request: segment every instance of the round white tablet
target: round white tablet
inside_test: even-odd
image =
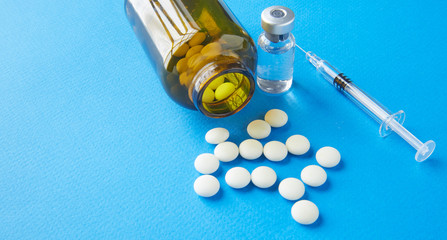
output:
[[[195,168],[199,173],[206,174],[211,174],[215,172],[219,167],[219,160],[213,154],[209,153],[205,153],[198,155],[194,163]]]
[[[324,169],[319,166],[315,165],[310,165],[306,167],[301,171],[301,180],[308,185],[313,187],[317,187],[322,185],[326,182],[327,178],[327,175]]]
[[[275,181],[276,183],[277,176],[274,170],[269,167],[264,166],[260,166],[253,170],[251,174],[251,179],[254,185],[260,188],[268,188],[274,185]]]
[[[239,154],[239,149],[237,145],[232,142],[222,142],[224,143],[219,143],[215,148],[214,150],[214,154],[220,161],[225,162],[229,162],[235,160]]]
[[[288,151],[286,145],[278,141],[271,141],[265,144],[263,152],[266,158],[271,161],[282,161],[287,155]]]
[[[301,198],[304,194],[305,192],[305,187],[304,185],[299,179],[295,178],[286,178],[280,182],[278,189],[281,196],[288,200],[297,200]]]
[[[251,178],[249,171],[244,168],[240,167],[234,167],[227,171],[226,175],[225,176],[225,180],[226,182],[230,187],[238,189],[246,187],[250,182]]]
[[[288,150],[291,154],[298,155],[302,155],[306,153],[310,148],[310,144],[309,140],[305,137],[301,135],[293,135],[287,139],[286,144]]]
[[[288,116],[284,111],[277,109],[271,109],[266,113],[264,118],[267,123],[272,127],[280,127],[284,126],[287,122],[288,120]]]
[[[201,175],[195,180],[194,185],[194,191],[200,196],[205,197],[209,197],[213,196],[218,192],[220,188],[220,184],[218,180],[214,176],[210,175]]]
[[[313,202],[306,200],[301,200],[297,202],[292,206],[291,212],[293,219],[299,223],[304,225],[308,225],[313,223],[317,220],[319,216],[319,212],[318,208]]]
[[[338,150],[332,147],[327,146],[322,148],[317,151],[316,155],[316,159],[319,164],[324,167],[329,168],[335,167],[340,162],[341,156]]]
[[[214,128],[208,131],[205,136],[205,139],[208,143],[213,144],[218,144],[226,141],[229,137],[229,132],[228,130],[224,128],[218,127],[219,128]]]
[[[247,131],[249,135],[253,138],[258,139],[262,139],[268,137],[271,131],[271,127],[266,121],[260,120],[253,120],[247,127]]]
[[[263,151],[263,147],[261,143],[258,141],[254,139],[246,139],[248,140],[244,140],[239,146],[239,152],[241,156],[245,159],[249,160],[253,160],[258,158],[262,155]]]

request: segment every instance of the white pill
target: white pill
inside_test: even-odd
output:
[[[194,183],[194,191],[200,196],[205,197],[209,197],[213,196],[218,192],[220,188],[220,184],[218,180],[214,176],[210,175],[202,175],[197,178]]]
[[[310,144],[309,140],[305,137],[301,135],[293,135],[287,139],[286,144],[288,150],[291,154],[298,155],[302,155],[306,153],[310,148]]]
[[[267,123],[272,127],[280,127],[284,126],[287,122],[288,120],[288,116],[284,111],[277,109],[271,109],[266,113],[264,118]]]
[[[214,154],[220,161],[225,162],[229,162],[235,160],[239,154],[239,149],[237,145],[232,142],[222,142],[224,143],[219,143],[215,148],[214,150]]]
[[[226,182],[230,187],[238,189],[246,187],[250,182],[251,178],[249,171],[244,168],[240,167],[234,167],[227,171],[226,175],[225,176],[225,180]]]
[[[306,200],[300,200],[293,205],[291,211],[292,216],[294,220],[301,224],[306,225],[312,224],[313,223],[317,220],[319,216],[319,212],[318,208],[313,202]]]
[[[196,157],[194,164],[195,168],[199,173],[206,174],[211,174],[215,172],[219,167],[219,161],[217,157],[210,153],[203,153]]]
[[[278,189],[281,196],[288,200],[297,200],[301,198],[304,194],[305,192],[305,187],[304,185],[299,179],[295,178],[286,178],[280,182]]]
[[[263,147],[261,143],[258,141],[254,139],[246,139],[248,140],[244,140],[239,146],[239,151],[241,156],[245,159],[249,160],[253,160],[258,158],[262,155],[263,151]]]
[[[313,187],[317,187],[322,185],[326,182],[327,178],[327,175],[324,169],[319,166],[315,165],[310,165],[306,167],[301,171],[301,180],[308,185]]]
[[[247,130],[248,134],[253,138],[258,139],[262,139],[268,137],[271,131],[271,127],[266,121],[260,120],[254,120],[248,125]]]
[[[277,176],[274,170],[269,167],[264,166],[260,166],[253,170],[251,174],[251,179],[254,185],[260,188],[268,188],[274,185],[275,181],[276,183]]]
[[[341,156],[338,150],[332,147],[327,146],[322,148],[317,151],[316,155],[316,159],[319,164],[324,167],[329,168],[335,167],[340,162]]]
[[[226,141],[229,137],[229,132],[228,130],[224,128],[218,127],[219,128],[214,128],[208,131],[205,136],[205,139],[208,143],[213,144],[218,144]]]
[[[263,152],[266,158],[271,161],[282,161],[287,155],[288,151],[286,145],[278,141],[271,141],[266,144],[265,144]]]

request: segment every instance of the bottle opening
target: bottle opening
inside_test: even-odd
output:
[[[207,116],[214,118],[220,118],[232,115],[242,109],[250,100],[255,88],[254,76],[244,64],[234,58],[224,58],[218,61],[211,63],[203,67],[194,78],[192,86],[190,89],[190,97],[197,109]]]
[[[244,74],[237,72],[233,72],[229,73],[225,73],[211,80],[209,83],[199,95],[200,110],[207,116],[217,118],[228,116],[237,112],[247,104],[251,97],[251,92],[254,88],[251,84],[250,79]]]

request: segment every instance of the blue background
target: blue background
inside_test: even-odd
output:
[[[378,136],[378,125],[317,75],[301,54],[297,52],[293,89],[287,95],[272,97],[256,92],[251,102],[239,114],[223,119],[209,119],[197,112],[182,108],[169,99],[130,27],[124,14],[123,1],[52,1],[2,1],[0,8],[0,239],[64,239],[68,238],[153,239],[369,239],[447,239],[446,208],[447,197],[446,126],[447,83],[445,79],[447,22],[445,18],[446,1],[361,1],[353,0],[331,1],[249,1],[227,0],[227,4],[254,39],[260,32],[260,14],[265,7],[277,4],[288,6],[296,12],[295,37],[301,46],[318,54],[346,73],[361,87],[394,112],[403,109],[407,115],[405,126],[423,141],[434,139],[438,146],[431,158],[422,164],[414,160],[415,150],[395,134],[383,139]],[[208,199],[199,198],[193,191],[193,182],[199,175],[192,164],[197,154],[214,151],[204,140],[205,131],[220,126],[230,129],[230,140],[238,144],[248,137],[244,127],[252,120],[262,118],[264,113],[271,108],[281,108],[289,114],[289,123],[281,129],[274,129],[268,140],[285,141],[291,134],[304,134],[311,142],[311,153],[302,157],[292,156],[280,163],[269,162],[265,158],[251,162],[239,159],[234,162],[222,164],[217,176],[222,187],[218,196]],[[279,179],[298,177],[302,167],[316,163],[314,156],[317,149],[329,145],[338,148],[343,156],[340,167],[327,170],[328,182],[321,188],[307,188],[305,197],[318,205],[321,214],[318,222],[310,226],[299,225],[291,217],[290,210],[293,203],[282,199],[275,188],[264,190],[250,186],[243,190],[230,189],[224,182],[225,171],[234,166],[242,166],[251,171],[257,166],[266,165],[276,169]]]

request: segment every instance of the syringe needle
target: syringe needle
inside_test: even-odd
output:
[[[307,53],[304,49],[299,46],[300,45],[295,44],[296,48],[297,47],[306,54]]]

